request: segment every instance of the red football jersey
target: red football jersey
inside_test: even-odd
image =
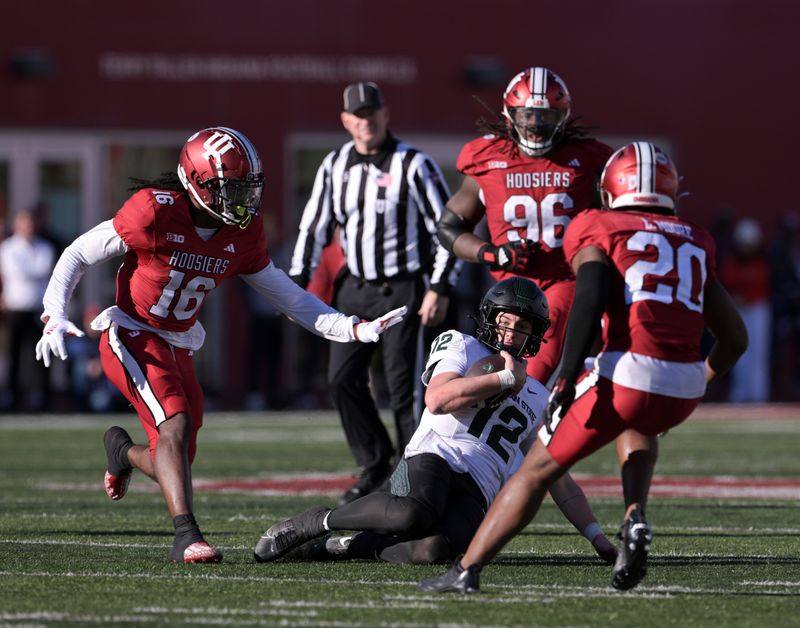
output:
[[[206,242],[199,236],[191,219],[189,201],[184,193],[144,188],[137,192],[126,202],[113,219],[113,226],[129,249],[117,274],[117,305],[130,316],[155,328],[167,331],[186,331],[195,323],[205,295],[226,280],[237,275],[257,273],[270,262],[261,217],[255,216],[245,230],[236,226],[224,225]]]
[[[596,193],[596,182],[612,151],[606,144],[593,140],[570,142],[557,146],[543,157],[533,158],[517,150],[509,151],[509,141],[491,134],[467,143],[459,155],[457,167],[460,172],[474,178],[480,186],[491,242],[495,245],[526,238],[540,243],[541,247],[532,257],[528,267],[518,274],[534,280],[544,289],[553,283],[571,278],[572,273],[565,261],[562,248],[565,230],[576,214],[592,206]],[[494,279],[501,280],[514,274],[504,271],[492,272]]]
[[[602,250],[611,262],[611,281],[603,328],[604,351],[628,351],[674,362],[695,362],[701,360],[700,343],[704,327],[703,306],[705,287],[715,275],[715,244],[710,234],[703,228],[678,217],[634,211],[610,211],[590,210],[575,218],[567,232],[564,242],[564,253],[569,264],[580,250],[588,246],[594,246]]]

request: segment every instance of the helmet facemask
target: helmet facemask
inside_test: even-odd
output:
[[[531,156],[543,156],[555,145],[556,137],[562,130],[566,122],[566,111],[562,109],[516,107],[509,109],[509,119],[512,135],[522,151]]]
[[[211,206],[205,207],[207,211],[227,224],[239,226],[244,229],[255,214],[256,215],[261,204],[261,197],[263,190],[263,173],[259,173],[260,177],[255,177],[251,180],[241,180],[221,178],[213,178],[205,181],[201,184],[210,191],[213,196],[214,201]]]
[[[534,356],[539,350],[545,334],[550,325],[549,312],[546,296],[533,281],[520,277],[513,277],[499,282],[490,288],[482,299],[478,312],[476,337],[495,352],[505,350],[518,359]],[[524,334],[527,340],[517,349],[502,344],[506,327],[497,323],[498,316],[503,312],[517,315],[532,324],[530,333],[513,330],[518,334]]]
[[[503,111],[511,136],[521,151],[530,156],[536,157],[543,156],[556,144],[566,125],[571,109],[571,99],[565,83],[554,72],[542,67],[531,67],[517,74],[509,83],[503,95]]]
[[[484,319],[482,314],[479,320],[479,339],[485,344],[495,351],[505,351],[518,359],[522,359],[536,355],[540,348],[544,334],[549,326],[549,321],[545,322],[539,319],[529,318],[516,312],[510,312],[506,309],[492,308],[482,324],[480,319]],[[522,320],[529,321],[532,325],[530,332],[524,332],[519,329],[507,327],[498,323],[496,319],[504,312],[518,314],[522,317]],[[508,331],[525,337],[524,343],[518,348],[502,343]]]

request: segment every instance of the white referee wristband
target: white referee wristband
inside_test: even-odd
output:
[[[504,369],[496,373],[500,380],[501,390],[512,388],[515,386],[515,379],[513,371],[510,369]]]
[[[583,532],[584,537],[591,542],[599,535],[604,533],[600,525],[596,522],[588,524]]]

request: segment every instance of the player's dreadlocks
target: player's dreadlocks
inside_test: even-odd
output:
[[[487,111],[487,116],[482,116],[475,122],[479,131],[484,134],[492,134],[507,141],[507,143],[500,151],[513,154],[519,150],[508,121],[493,110],[479,97],[473,96],[476,101]],[[553,145],[575,142],[589,141],[595,139],[589,134],[594,127],[589,127],[577,124],[578,118],[571,118],[566,124],[563,130],[555,136]]]
[[[176,172],[170,171],[163,173],[153,180],[128,177],[132,184],[127,191],[134,192],[144,189],[151,188],[180,192],[186,192]]]

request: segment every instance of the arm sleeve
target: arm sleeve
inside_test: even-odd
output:
[[[271,305],[291,319],[310,331],[327,339],[339,342],[355,342],[354,325],[361,321],[358,317],[346,315],[328,306],[316,297],[298,286],[280,269],[270,262],[266,267],[257,273],[241,276],[244,281],[264,297]]]
[[[66,318],[66,310],[73,292],[85,271],[90,267],[126,253],[128,248],[114,228],[111,219],[98,225],[86,233],[78,237],[72,244],[67,247],[57,262],[43,299],[44,311],[43,318],[52,316]]]
[[[598,331],[600,319],[605,309],[609,285],[609,266],[600,262],[586,262],[578,268],[575,298],[569,315],[561,367],[558,376],[574,383],[583,369],[584,359],[588,354]]]
[[[332,179],[332,165],[338,151],[328,154],[318,169],[311,195],[304,209],[300,222],[298,236],[291,259],[289,274],[295,276],[310,277],[314,269],[319,265],[323,248],[329,243],[333,230],[330,225],[332,218],[333,206]]]
[[[440,170],[433,160],[423,153],[419,153],[417,157],[418,165],[416,169],[410,169],[409,176],[413,178],[410,186],[422,216],[426,231],[432,236],[432,240],[436,245],[433,270],[431,276],[431,288],[441,294],[449,294],[450,290],[456,283],[464,262],[439,243],[437,232],[437,224],[445,210],[445,206],[451,195]]]

